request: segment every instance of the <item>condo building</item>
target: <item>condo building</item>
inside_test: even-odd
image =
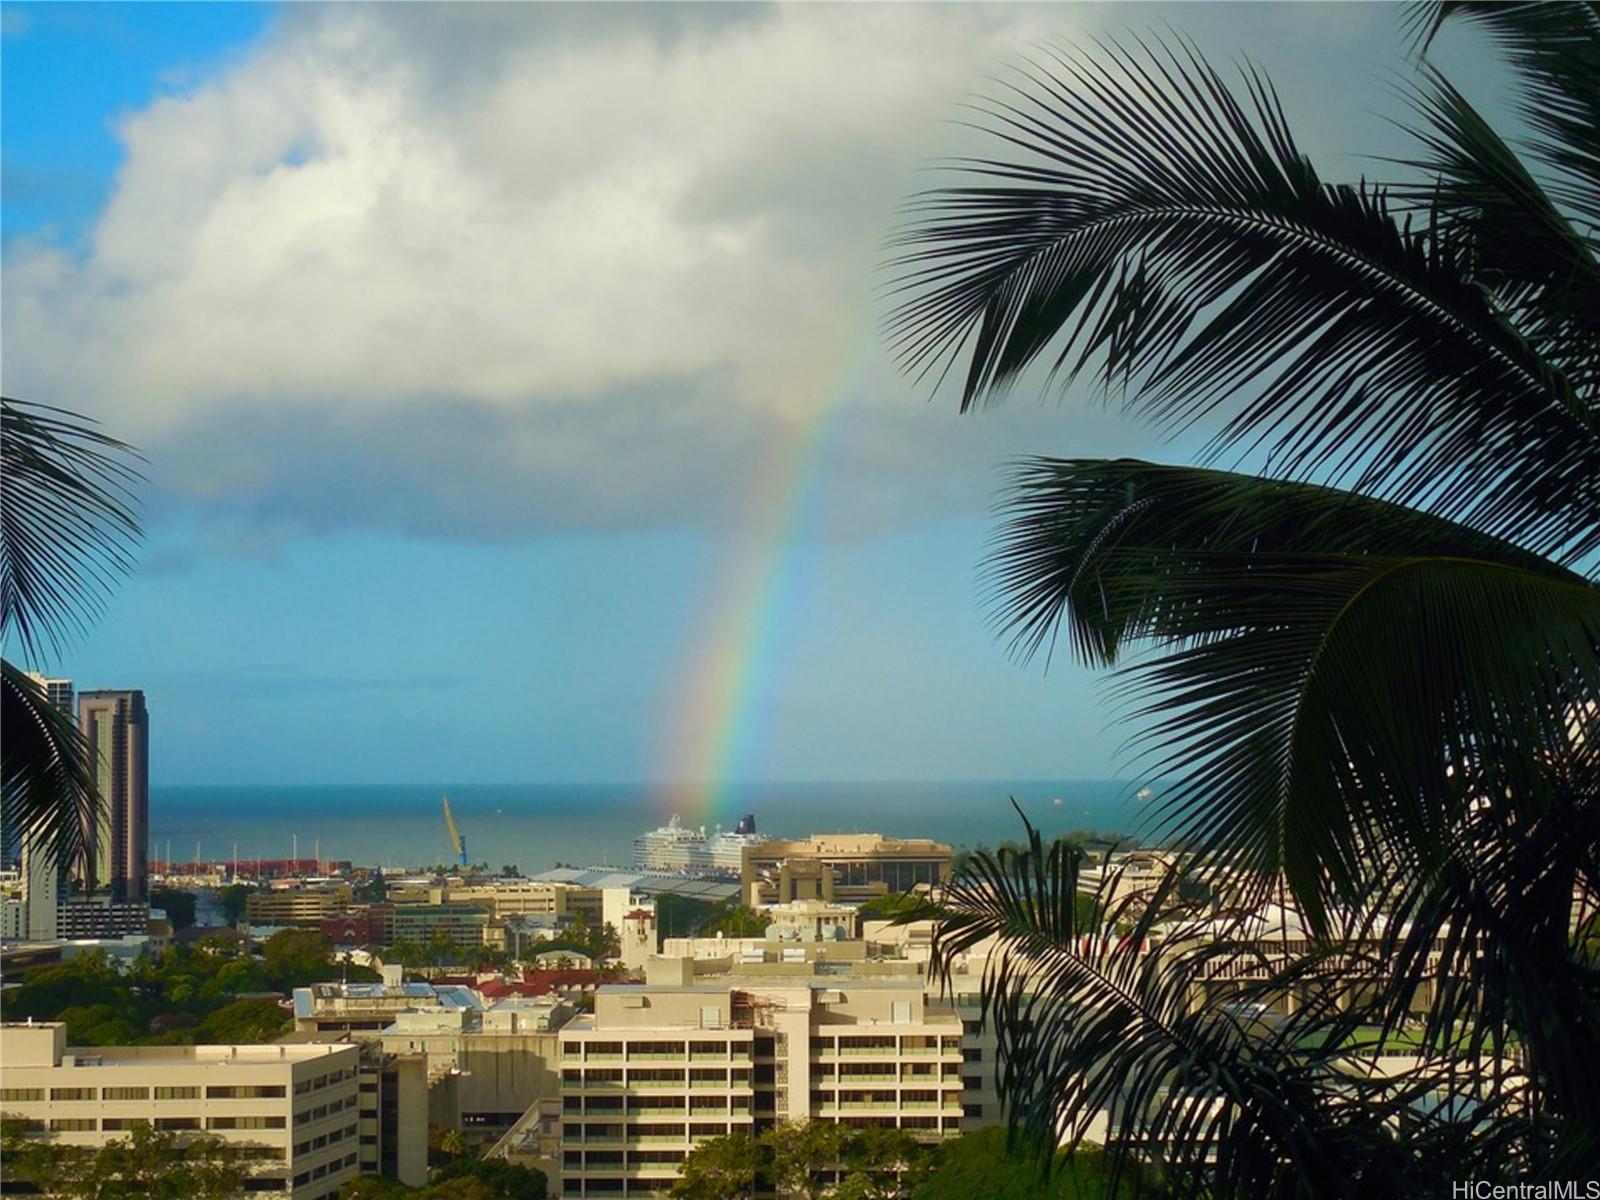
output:
[[[0,834],[0,865],[15,867],[19,873],[19,888],[14,894],[17,901],[10,920],[17,930],[15,937],[38,941],[51,941],[60,936],[57,912],[68,896],[68,872],[41,848],[33,844],[25,830],[7,828]],[[49,703],[70,720],[74,718],[74,685],[71,679],[51,678],[30,672],[27,677],[43,691]]]
[[[921,979],[820,978],[697,982],[693,963],[686,959],[653,959],[644,985],[606,985],[597,990],[593,1013],[577,1017],[560,1030],[562,1118],[561,1195],[568,1197],[665,1195],[686,1155],[699,1141],[737,1131],[755,1132],[775,1122],[815,1119],[853,1125],[903,1128],[929,1140],[952,1136],[963,1128],[964,1026],[955,1009],[928,998]]]
[[[245,1192],[283,1195],[293,1200],[333,1200],[342,1184],[358,1174],[358,1051],[353,1045],[236,1045],[67,1048],[63,1023],[0,1025],[0,1058],[5,1062],[0,1114],[25,1136],[46,1138],[66,1146],[97,1147],[126,1136],[138,1126],[213,1136],[239,1149],[250,1167]]]
[[[80,869],[80,882],[86,891],[104,890],[118,903],[147,899],[148,853],[148,744],[149,718],[142,690],[92,690],[78,693],[78,728],[87,745],[105,808],[87,831],[85,858]]]

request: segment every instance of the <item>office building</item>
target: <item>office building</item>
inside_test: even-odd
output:
[[[952,847],[926,839],[899,839],[876,834],[829,834],[791,841],[772,841],[744,848],[740,893],[745,903],[755,906],[810,900],[858,904],[887,893],[902,893],[947,883],[951,873]]]
[[[106,890],[117,902],[147,899],[148,851],[148,715],[142,690],[95,690],[78,693],[78,725],[92,759],[104,805],[101,815],[88,832],[85,860],[80,879],[86,891]]]
[[[67,1048],[62,1023],[6,1024],[0,1027],[0,1057],[5,1065],[0,1112],[23,1135],[49,1136],[58,1145],[98,1148],[145,1124],[183,1134],[204,1132],[240,1149],[251,1172],[245,1192],[269,1192],[295,1200],[333,1200],[342,1184],[358,1175],[358,1051],[354,1045],[230,1045]]]

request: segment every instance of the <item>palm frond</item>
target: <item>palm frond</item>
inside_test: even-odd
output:
[[[63,870],[80,861],[87,832],[96,818],[100,804],[92,751],[67,714],[58,710],[35,682],[9,661],[0,660],[0,724],[5,732],[0,754],[0,828]]]
[[[83,418],[63,410],[7,398],[0,401],[0,635],[16,637],[23,658],[38,661],[61,650],[100,610],[110,583],[133,566],[132,552],[140,532],[131,488],[141,477],[128,461],[134,454],[127,445],[96,430]]]
[[[1133,51],[1108,43],[1097,57],[1046,47],[1004,99],[981,106],[986,126],[1016,157],[962,160],[958,165],[981,183],[933,190],[913,198],[894,262],[898,300],[887,321],[890,341],[908,371],[942,373],[970,349],[962,397],[964,409],[1006,389],[1037,361],[1067,383],[1092,369],[1102,386],[1125,389],[1131,409],[1178,429],[1216,413],[1226,417],[1212,448],[1269,448],[1276,473],[1317,478],[1432,511],[1572,562],[1600,545],[1600,421],[1569,380],[1488,299],[1476,280],[1469,246],[1442,227],[1401,225],[1382,191],[1323,183],[1295,143],[1270,85],[1253,69],[1243,71],[1243,101],[1189,45],[1159,43]]]
[[[1434,1193],[1452,1171],[1476,1170],[1491,1178],[1527,1149],[1528,1116],[1521,1087],[1513,1085],[1474,1104],[1470,1128],[1443,1116],[1426,1102],[1452,1085],[1454,1059],[1424,1054],[1417,1067],[1382,1077],[1353,1070],[1364,1047],[1359,1015],[1340,1003],[1341,992],[1378,968],[1372,957],[1358,963],[1349,945],[1317,955],[1296,955],[1232,910],[1195,917],[1173,904],[1179,872],[1169,873],[1150,893],[1113,902],[1121,879],[1108,872],[1090,892],[1108,917],[1104,926],[1085,929],[1064,919],[1082,882],[1082,851],[1060,842],[1046,846],[1031,825],[1026,848],[977,855],[935,908],[943,920],[934,944],[934,967],[946,975],[972,947],[996,940],[985,969],[983,1018],[998,1040],[999,1090],[1029,1145],[1105,1137],[1114,1173],[1158,1163],[1170,1194],[1181,1196],[1409,1195]],[[1220,983],[1234,999],[1196,1003]]]
[[[1600,389],[1600,242],[1593,227],[1583,231],[1564,213],[1514,151],[1450,82],[1424,63],[1421,83],[1413,94],[1414,107],[1425,124],[1414,132],[1424,152],[1408,164],[1425,175],[1426,182],[1393,189],[1470,251],[1474,275],[1493,304],[1543,358],[1556,364],[1573,387],[1570,403],[1579,407],[1578,420],[1590,420]]]
[[[1033,460],[1019,469],[991,569],[998,618],[1024,656],[1049,643],[1065,621],[1078,654],[1091,663],[1117,663],[1129,644],[1150,644],[1155,653],[1129,665],[1123,679],[1151,773],[1175,779],[1163,797],[1164,830],[1266,882],[1284,875],[1314,929],[1325,929],[1330,906],[1358,895],[1375,845],[1405,846],[1420,869],[1447,839],[1464,802],[1456,774],[1472,763],[1505,770],[1566,741],[1570,711],[1600,698],[1600,588],[1509,543],[1424,513],[1334,489],[1134,461]]]
[[[1557,2],[1498,2],[1494,0],[1428,0],[1411,6],[1410,21],[1419,52],[1424,53],[1445,23],[1454,19],[1480,24],[1498,40],[1522,78],[1523,88],[1518,108],[1539,136],[1532,148],[1562,176],[1555,194],[1590,222],[1600,222],[1600,5],[1591,0],[1561,0]]]

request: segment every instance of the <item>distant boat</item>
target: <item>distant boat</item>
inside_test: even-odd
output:
[[[1062,798],[1058,796],[1053,799],[1052,805],[1057,807],[1062,806],[1063,802]]]
[[[1142,802],[1151,800],[1154,796],[1153,790],[1146,788],[1141,788],[1136,794],[1136,799]]]

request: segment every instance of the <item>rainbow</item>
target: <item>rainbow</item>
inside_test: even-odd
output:
[[[781,636],[805,589],[797,545],[812,529],[818,502],[817,469],[853,382],[858,380],[865,347],[859,344],[843,357],[841,376],[823,404],[802,418],[789,420],[771,441],[759,468],[747,477],[754,481],[704,607],[704,616],[686,643],[682,688],[669,688],[664,744],[659,749],[657,804],[662,814],[677,813],[692,825],[733,817],[730,789],[756,734],[756,702],[775,672]]]

